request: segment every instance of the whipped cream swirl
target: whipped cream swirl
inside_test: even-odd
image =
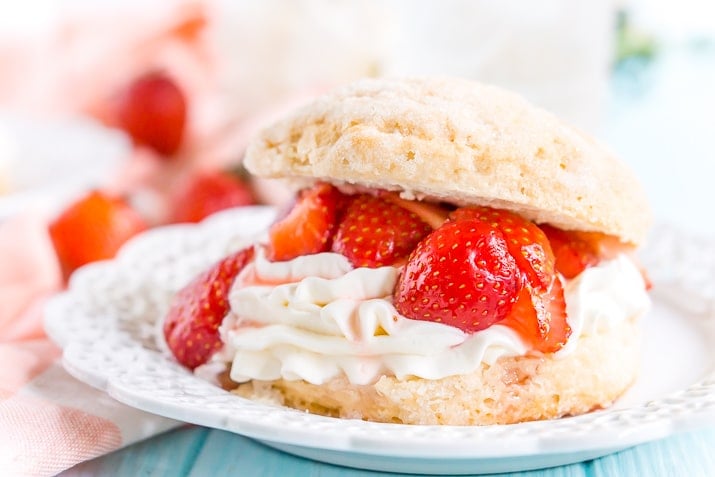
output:
[[[413,376],[434,379],[473,372],[483,363],[492,364],[500,357],[525,355],[529,349],[513,329],[497,324],[478,332],[470,334],[444,324],[408,319],[398,313],[392,303],[392,294],[399,272],[396,267],[355,268],[340,254],[326,253],[299,257],[287,262],[268,262],[258,246],[256,259],[240,273],[229,295],[231,311],[219,328],[224,347],[214,360],[232,362],[231,377],[236,383],[252,380],[301,379],[314,384],[321,384],[343,374],[354,384],[371,384],[384,374],[402,379]],[[587,270],[566,286],[566,298],[573,335],[560,355],[568,354],[577,344],[579,335],[601,329],[630,318],[646,308],[648,301],[641,275],[628,257],[619,258]]]
[[[619,255],[615,259],[603,262],[597,266],[589,268],[567,283],[565,289],[565,297],[567,312],[567,319],[572,329],[572,336],[558,354],[567,355],[575,349],[579,337],[587,336],[607,331],[625,320],[638,318],[649,309],[651,304],[641,272],[627,255]]]

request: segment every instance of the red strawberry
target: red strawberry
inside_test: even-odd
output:
[[[518,295],[520,284],[519,270],[516,262],[509,252],[506,240],[501,232],[489,224],[478,219],[466,219],[444,224],[421,241],[410,255],[395,289],[395,306],[399,313],[409,318],[443,323],[470,332],[482,330],[503,319],[508,315]]]
[[[566,231],[543,223],[540,227],[544,231],[550,242],[556,258],[556,270],[568,279],[574,278],[587,268],[597,265],[600,261],[614,258],[621,253],[631,253],[635,248],[621,242],[615,237],[600,233],[594,232]]]
[[[269,245],[267,249],[268,259],[274,261],[285,261],[299,256],[324,252],[330,249],[330,240],[338,220],[338,212],[344,196],[332,185],[321,183],[312,188],[303,190],[299,194],[296,202],[285,217],[280,219],[269,228]]]
[[[187,114],[187,107],[185,95],[172,78],[161,72],[152,72],[138,78],[131,83],[120,95],[115,106],[113,121],[130,135],[135,143],[152,148],[162,156],[170,156],[179,150],[184,133]]]
[[[551,287],[544,293],[535,293],[527,287],[522,288],[517,300],[508,316],[499,323],[513,329],[536,350],[546,353],[555,352],[563,347],[571,333],[571,329],[566,319],[564,293],[560,278],[554,276]]]
[[[197,277],[179,291],[173,300],[164,324],[164,335],[169,348],[180,363],[192,369],[206,362],[221,346],[218,329],[229,310],[227,295],[237,275],[253,257],[253,248],[249,247],[225,258]]]
[[[255,203],[251,190],[245,182],[235,175],[225,172],[205,172],[190,178],[177,193],[173,202],[172,222],[197,222],[218,211],[233,207],[248,205]]]
[[[417,251],[436,234],[440,241],[437,249],[410,256],[404,272],[411,271],[411,275],[402,274],[395,297],[399,312],[410,318],[427,319],[447,323],[466,331],[477,331],[497,322],[513,327],[536,351],[551,352],[560,349],[571,333],[566,318],[562,286],[555,273],[555,260],[547,237],[536,225],[511,212],[483,207],[467,207],[452,211],[449,222],[434,232],[418,245]],[[494,274],[496,270],[513,270],[509,288],[500,283],[496,289],[487,281],[479,290],[478,300],[482,307],[474,307],[471,302],[475,295],[471,287],[484,282],[483,274]],[[501,248],[484,249],[483,240],[496,241]],[[475,312],[488,318],[468,326]],[[434,319],[435,313],[425,308],[421,308],[422,304],[435,309],[444,308],[438,315],[439,320]],[[408,295],[409,307],[405,303],[405,290],[419,290]],[[443,256],[452,250],[460,251],[458,256]],[[450,322],[444,319],[445,312],[451,317]],[[455,284],[459,284],[457,290],[469,290],[455,292]],[[442,278],[446,271],[446,283]],[[408,281],[406,288],[402,281]],[[470,231],[466,233],[460,226]]]
[[[147,228],[144,219],[121,198],[113,197],[95,189],[69,206],[50,224],[49,231],[52,241],[65,275],[69,276],[76,268],[94,261],[112,258],[127,240]]]
[[[453,211],[450,215],[450,220],[478,219],[489,224],[503,233],[506,239],[510,254],[512,255],[534,290],[544,291],[550,286],[553,279],[555,259],[547,238],[543,231],[533,223],[512,212],[503,210],[484,207],[465,207]]]
[[[415,247],[419,241],[432,231],[431,226],[424,222],[415,214],[388,200],[366,194],[361,194],[351,198],[333,239],[332,250],[345,256],[357,267],[376,267],[391,265],[404,259]]]

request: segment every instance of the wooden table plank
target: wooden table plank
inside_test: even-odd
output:
[[[209,475],[255,476],[266,477],[360,477],[397,476],[402,474],[379,473],[339,467],[312,461],[282,453],[244,437],[226,432],[193,426],[187,426],[80,465],[63,473],[60,477],[93,477],[110,475],[120,477],[201,477]],[[703,431],[684,434],[640,446],[589,462],[536,471],[500,475],[504,477],[602,477],[625,476],[712,477],[715,473],[715,427]]]
[[[715,476],[715,428],[693,433],[687,433],[633,448],[622,452],[593,461],[593,472],[588,475],[594,477],[629,476],[656,476],[711,477]]]

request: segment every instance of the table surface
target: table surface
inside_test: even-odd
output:
[[[715,52],[711,51],[696,57],[682,51],[678,54],[664,55],[636,80],[627,72],[616,78],[613,98],[601,137],[635,169],[652,199],[657,218],[715,238],[715,221],[703,221],[699,219],[715,201],[715,190],[710,183],[715,175],[715,136],[712,129],[712,112],[715,108],[715,97],[711,86],[715,80]],[[292,456],[269,448],[241,436],[222,431],[190,426],[186,426],[78,466],[63,473],[62,477],[113,475],[118,476],[192,476],[215,475],[267,476],[358,476],[391,475],[338,467]],[[694,477],[715,475],[715,427],[680,435],[639,446],[588,462],[538,471],[501,475],[540,476],[683,476]],[[636,94],[627,93],[633,81],[645,81]]]
[[[83,463],[61,474],[61,477],[127,476],[147,476],[198,477],[214,475],[253,476],[269,477],[274,476],[289,477],[296,476],[329,477],[338,476],[349,477],[396,476],[405,474],[384,473],[345,468],[316,462],[279,452],[249,439],[232,433],[188,425],[95,460]],[[684,434],[642,445],[614,454],[583,463],[536,471],[500,474],[507,477],[571,477],[658,476],[709,477],[715,474],[715,428],[702,431]]]

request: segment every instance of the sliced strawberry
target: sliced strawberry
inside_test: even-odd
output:
[[[593,232],[567,231],[548,225],[544,224],[540,226],[550,241],[556,260],[556,270],[568,279],[572,279],[588,268],[596,265],[603,260],[613,259],[619,254],[633,252],[634,247],[621,242],[615,237],[601,233]]]
[[[482,330],[503,319],[508,315],[518,295],[521,280],[516,262],[509,252],[505,238],[499,230],[478,219],[467,219],[444,224],[421,241],[410,255],[396,286],[394,298],[395,307],[402,315],[409,318],[443,323],[470,332]]]
[[[94,261],[112,258],[127,240],[147,228],[145,220],[121,198],[111,196],[95,189],[79,199],[66,208],[49,226],[49,231],[52,241],[65,275],[69,276],[76,268]]]
[[[229,310],[227,295],[237,275],[253,257],[253,248],[249,247],[225,258],[197,277],[175,295],[165,320],[163,329],[166,342],[177,360],[182,364],[192,369],[206,362],[222,346],[219,335],[218,329]]]
[[[286,216],[280,219],[269,228],[269,245],[267,249],[268,259],[274,261],[284,261],[303,255],[313,254],[328,251],[331,245],[330,240],[337,224],[338,212],[344,196],[332,185],[322,183],[300,192],[295,203]]]
[[[555,260],[547,237],[536,225],[511,212],[483,207],[466,207],[453,211],[448,222],[436,230],[420,243],[409,259],[396,289],[395,302],[398,311],[407,317],[447,323],[469,332],[477,331],[498,322],[514,328],[535,350],[550,352],[560,349],[565,343],[570,333],[566,317],[562,285],[555,273]]]
[[[171,222],[197,222],[214,213],[228,208],[249,205],[255,203],[252,192],[246,182],[237,176],[226,172],[216,171],[218,172],[204,172],[191,177],[183,186],[179,188],[173,200],[172,208],[173,210]]]
[[[565,303],[562,283],[558,276],[554,276],[551,287],[544,293],[536,293],[527,286],[521,289],[517,300],[508,316],[500,324],[512,328],[536,350],[545,353],[555,352],[561,349],[571,334],[571,329],[566,319]]]
[[[570,329],[566,320],[565,303],[563,297],[563,287],[555,275],[556,260],[547,236],[538,226],[513,212],[485,207],[464,207],[456,210],[450,214],[450,220],[463,220],[467,218],[476,218],[489,224],[503,233],[506,239],[510,253],[514,258],[524,278],[517,302],[508,318],[501,323],[514,329],[537,350],[544,352],[556,351],[564,345],[570,334]]]
[[[394,264],[405,259],[421,239],[432,231],[432,227],[423,221],[414,213],[386,199],[366,194],[361,194],[350,198],[334,237],[331,250],[346,256],[355,267],[377,267]]]
[[[450,213],[450,220],[478,219],[501,231],[506,239],[510,254],[514,257],[519,267],[526,276],[530,285],[534,290],[543,291],[549,287],[553,279],[555,259],[549,242],[543,231],[533,223],[510,211],[483,207],[462,207]]]

